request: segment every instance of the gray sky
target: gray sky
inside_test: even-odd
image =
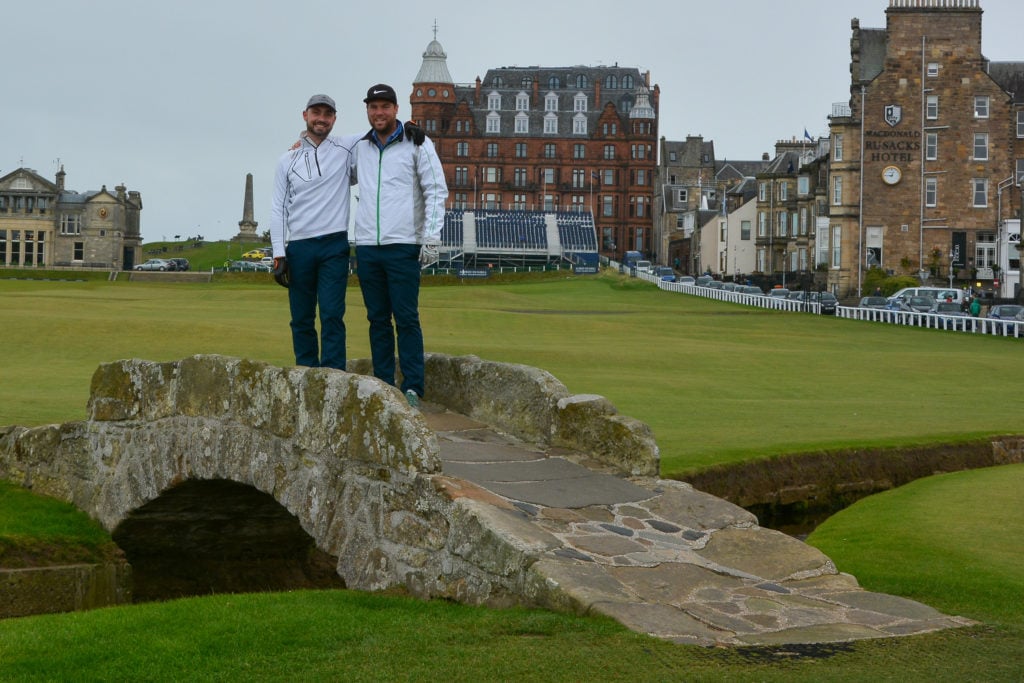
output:
[[[142,235],[149,242],[202,233],[207,239],[228,239],[238,232],[246,172],[254,174],[255,216],[261,233],[267,227],[274,164],[302,128],[301,112],[309,95],[325,91],[339,102],[338,134],[368,130],[362,98],[370,85],[386,81],[400,93],[400,114],[409,114],[408,95],[436,22],[453,80],[468,84],[494,66],[623,65],[647,71],[661,90],[660,134],[670,140],[696,134],[714,142],[718,159],[757,159],[781,138],[825,135],[832,103],[848,101],[850,19],[858,16],[863,27],[884,28],[888,0],[733,0],[729,2],[658,0],[635,4],[597,0],[586,3],[521,0],[506,3],[426,2],[351,3],[308,0],[304,3],[227,0],[111,0],[98,4],[69,0],[5,3],[0,56],[6,67],[0,104],[0,176],[24,165],[51,180],[63,163],[69,190],[87,191],[124,184],[143,195]],[[1024,11],[1021,0],[982,0],[984,56],[996,61],[1024,61],[1024,47],[1019,40]]]

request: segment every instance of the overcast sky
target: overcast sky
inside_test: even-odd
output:
[[[88,191],[122,184],[143,194],[142,233],[145,242],[202,234],[208,239],[227,239],[239,232],[246,172],[254,175],[257,231],[267,230],[274,164],[302,127],[301,112],[309,95],[325,91],[339,102],[338,134],[368,130],[362,98],[370,85],[386,81],[400,93],[400,114],[409,115],[408,95],[436,23],[452,78],[468,84],[492,67],[511,66],[622,65],[648,71],[661,90],[660,135],[676,141],[695,134],[714,141],[718,159],[757,159],[780,139],[825,134],[832,103],[848,101],[850,19],[859,17],[862,27],[884,28],[888,0],[734,0],[727,2],[660,0],[632,4],[599,0],[584,3],[529,0],[499,3],[394,1],[384,3],[311,0],[299,4],[258,0],[111,0],[98,4],[69,0],[5,3],[0,56],[5,67],[0,105],[0,177],[23,165],[51,180],[63,163],[68,190]],[[984,56],[996,61],[1024,61],[1024,4],[1019,0],[982,0]]]

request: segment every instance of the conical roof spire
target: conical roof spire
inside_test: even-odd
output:
[[[436,38],[437,28],[435,21],[434,30],[434,38],[428,45],[423,55],[423,61],[420,69],[413,83],[437,83],[454,84],[446,63],[447,56],[443,48]]]

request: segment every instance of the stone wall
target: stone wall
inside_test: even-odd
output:
[[[255,361],[202,354],[171,363],[125,360],[101,365],[93,375],[87,420],[32,428],[0,428],[0,477],[74,504],[114,533],[139,509],[187,481],[224,480],[244,484],[269,495],[294,516],[319,549],[337,559],[337,572],[348,587],[369,591],[405,585],[414,595],[499,605],[535,602],[539,590],[527,573],[537,549],[504,531],[520,524],[515,515],[446,495],[435,437],[418,412],[408,407],[400,391],[371,377],[325,369],[279,368]],[[532,368],[431,354],[427,360],[428,399],[487,422],[529,441],[594,453],[624,472],[657,473],[657,448],[647,426],[622,416],[601,396],[573,396],[551,374]]]

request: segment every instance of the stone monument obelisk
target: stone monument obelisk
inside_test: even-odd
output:
[[[243,207],[243,216],[239,224],[240,231],[233,239],[239,241],[258,241],[256,231],[258,224],[253,217],[253,176],[249,172],[246,177],[245,191]]]

